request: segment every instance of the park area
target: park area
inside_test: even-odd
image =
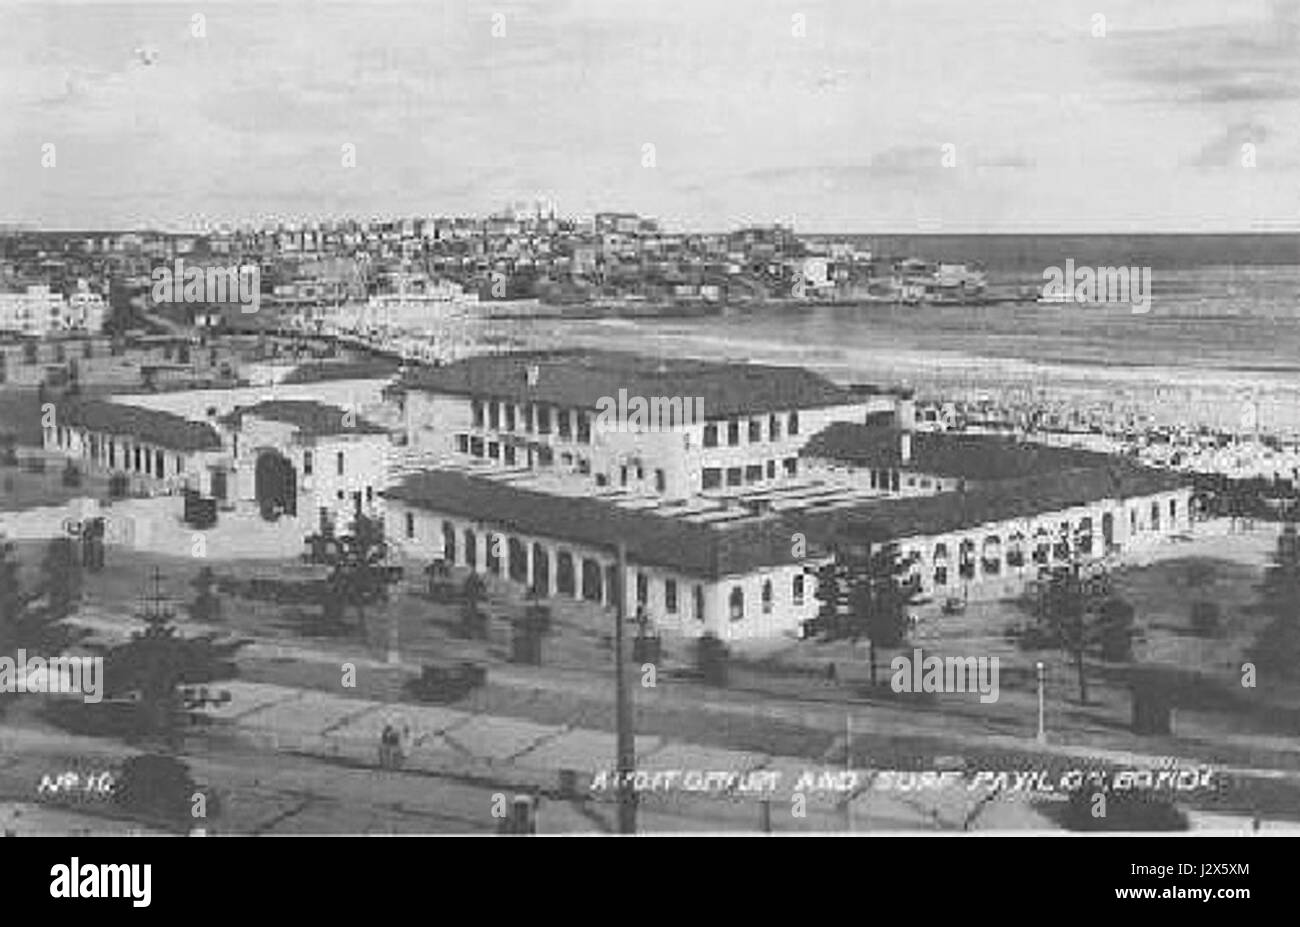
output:
[[[649,686],[640,663],[630,664],[637,734],[715,750],[739,751],[860,767],[922,771],[953,762],[967,769],[1118,767],[1174,756],[1220,770],[1215,786],[1186,797],[1187,805],[1217,812],[1294,818],[1300,799],[1300,688],[1295,679],[1261,667],[1254,686],[1242,686],[1242,665],[1270,619],[1255,609],[1262,568],[1276,543],[1276,532],[1262,529],[1166,547],[1146,562],[1115,569],[1115,587],[1135,607],[1136,631],[1131,662],[1085,661],[1089,699],[1081,703],[1075,661],[1059,650],[1028,650],[1008,639],[1008,630],[1027,616],[1014,602],[973,603],[959,616],[925,610],[904,648],[877,653],[877,684],[871,684],[865,644],[781,641],[731,647],[724,679],[709,683],[700,672],[694,642],[666,637]],[[173,605],[180,634],[214,630],[255,642],[238,656],[240,680],[386,703],[437,703],[457,710],[527,723],[610,732],[613,726],[613,613],[582,602],[552,601],[539,652],[521,656],[513,640],[532,603],[493,576],[473,595],[481,621],[466,624],[464,569],[428,577],[425,563],[405,562],[386,600],[327,614],[320,598],[329,568],[297,561],[244,561],[173,557],[110,546],[104,571],[86,576],[77,621],[109,640],[142,626],[133,616],[154,588]],[[891,657],[915,649],[938,656],[997,656],[1001,667],[998,701],[986,704],[972,693],[896,693],[889,686]],[[1156,680],[1171,702],[1173,727],[1168,734],[1140,735],[1133,731],[1132,686],[1138,680]],[[1045,744],[1037,743],[1036,661],[1046,664]],[[30,570],[40,558],[40,544],[24,541],[18,555]],[[219,600],[219,612],[205,605],[196,621],[191,607],[200,594]],[[344,662],[359,667],[352,687],[341,683]],[[1218,603],[1212,621],[1196,603]],[[204,567],[211,577],[194,585]]]

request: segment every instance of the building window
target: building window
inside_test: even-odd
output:
[[[799,417],[797,411],[792,411],[789,416],[788,434],[794,436],[799,434]]]
[[[1171,526],[1176,522],[1177,514],[1177,500],[1171,499],[1169,503],[1169,515]]]
[[[337,474],[340,476],[344,475],[345,469],[345,457],[344,452],[341,451],[336,454],[336,462]]]
[[[373,502],[373,486],[366,486],[365,490],[365,494],[366,502],[369,504]]]
[[[661,493],[666,491],[666,477],[664,469],[655,469],[655,485],[656,491]]]
[[[769,441],[775,441],[779,440],[781,435],[780,422],[777,416],[774,414],[769,416]]]
[[[574,563],[572,554],[566,551],[560,551],[557,555],[556,579],[558,592],[569,595],[573,595],[575,591],[575,580]]]
[[[557,420],[557,434],[561,439],[568,440],[571,438],[571,411],[567,409],[561,409],[556,412]]]
[[[465,434],[459,434],[455,436],[456,450],[461,453],[468,453],[469,449],[469,436]]]
[[[504,448],[504,463],[508,466],[514,466],[516,463],[516,450],[514,446],[510,445],[506,445]]]
[[[735,421],[730,421],[727,425],[728,444],[731,446],[738,446],[740,442],[740,435],[739,422]]]
[[[552,466],[554,459],[554,454],[552,449],[548,446],[543,446],[538,449],[538,460],[540,466]]]
[[[591,444],[591,417],[585,412],[580,411],[578,414],[577,429],[577,438],[580,443]]]
[[[975,558],[975,542],[968,539],[961,542],[959,548],[959,575],[966,580],[974,578],[976,569]]]
[[[549,407],[543,406],[537,406],[537,428],[538,434],[547,435],[551,434],[551,411]]]
[[[751,419],[748,424],[748,440],[750,444],[761,443],[761,422],[757,419]]]
[[[602,488],[607,487],[608,483],[608,478],[606,474],[601,473],[596,475],[595,480],[597,487]]]
[[[706,620],[704,591],[702,586],[697,584],[693,587],[694,609],[696,620],[702,623]]]
[[[109,467],[116,467],[116,447],[114,441],[110,440],[108,445],[109,453]]]
[[[603,578],[601,566],[595,559],[583,559],[581,568],[582,596],[585,600],[597,602],[602,601],[602,592]]]
[[[311,451],[305,451],[303,455],[303,473],[306,477],[312,475],[313,471],[313,455]]]
[[[512,403],[507,403],[504,409],[505,421],[505,430],[512,432],[516,430],[516,406]]]
[[[488,407],[488,424],[491,430],[500,430],[500,403],[494,400],[489,402]]]
[[[768,460],[766,463],[766,477],[770,480],[775,479],[776,475],[776,464],[775,460]]]
[[[175,457],[175,473],[178,475],[182,473],[183,469],[183,458],[179,455]]]
[[[1150,526],[1151,530],[1160,530],[1160,508],[1158,502],[1151,502],[1151,517]]]
[[[664,585],[665,607],[666,612],[672,614],[677,614],[677,584],[675,580],[670,579],[666,579]]]
[[[794,605],[801,606],[804,604],[805,590],[805,579],[804,575],[800,574],[792,577],[792,600]]]
[[[704,468],[702,475],[702,488],[706,490],[716,489],[721,487],[722,472],[720,468]]]
[[[729,596],[729,617],[732,622],[740,621],[744,619],[744,593],[740,586],[733,586]]]
[[[532,433],[534,429],[534,407],[532,403],[526,403],[523,409],[524,423],[524,429],[526,433]]]
[[[648,601],[648,579],[646,575],[642,573],[638,573],[636,579],[636,601],[639,606],[645,606]]]
[[[718,427],[716,423],[709,423],[705,425],[703,435],[703,445],[707,448],[718,447]]]
[[[624,465],[620,467],[620,484],[622,487],[626,487],[628,482],[628,467]]]
[[[155,474],[158,479],[163,479],[165,476],[165,457],[163,452],[160,450],[155,452]]]
[[[465,559],[466,565],[472,569],[477,568],[477,539],[475,533],[472,529],[466,529],[464,533]]]
[[[763,476],[763,470],[761,464],[745,466],[745,482],[758,482],[762,480]]]
[[[473,427],[480,429],[484,427],[484,410],[482,400],[473,399],[471,405]]]
[[[1022,567],[1025,563],[1024,548],[1025,539],[1023,534],[1019,533],[1014,533],[1010,539],[1010,545],[1006,556],[1006,560],[1009,567],[1016,568]]]
[[[726,475],[728,486],[740,486],[742,481],[742,471],[740,467],[727,468]]]
[[[783,463],[785,475],[789,477],[793,477],[797,475],[797,458],[786,458]]]
[[[406,537],[409,539],[414,539],[415,535],[415,518],[412,512],[408,511],[405,515],[405,523]]]
[[[494,441],[487,444],[487,454],[490,459],[495,460],[500,460],[500,444]]]
[[[765,580],[762,589],[762,610],[764,614],[770,614],[773,606],[773,588],[771,580]]]

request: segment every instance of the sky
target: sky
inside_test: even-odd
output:
[[[682,230],[718,230],[750,223],[786,222],[799,231],[884,233],[1300,231],[1300,0],[395,0],[154,0],[128,3],[0,0],[0,221],[50,228],[201,227],[203,223],[492,213],[519,201],[553,200],[562,214],[634,210]]]

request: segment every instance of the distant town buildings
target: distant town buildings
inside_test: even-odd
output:
[[[68,297],[44,284],[29,285],[21,292],[0,292],[0,330],[38,337],[70,332],[97,333],[102,329],[107,312],[107,306],[102,295],[91,290],[84,280],[78,282],[77,288]]]

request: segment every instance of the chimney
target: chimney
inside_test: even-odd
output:
[[[526,384],[530,387],[534,387],[538,385],[540,374],[540,367],[536,364],[529,364],[526,369]]]
[[[912,432],[905,430],[900,433],[900,457],[903,464],[910,464],[912,453]]]

